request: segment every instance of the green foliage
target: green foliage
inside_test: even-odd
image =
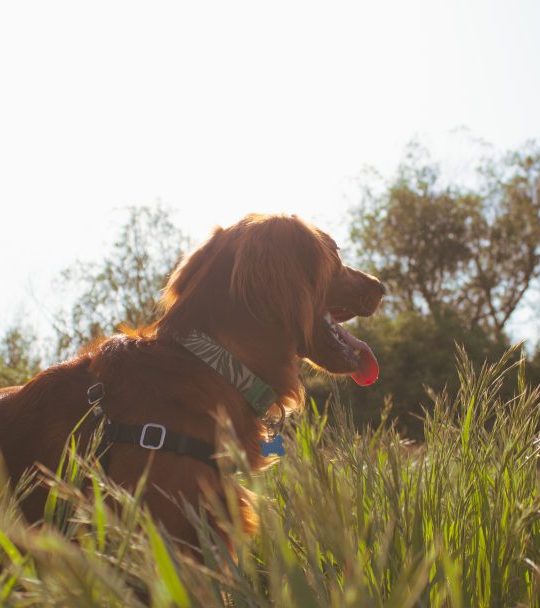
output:
[[[156,308],[160,293],[170,273],[179,261],[188,243],[187,239],[173,223],[170,212],[164,206],[158,205],[154,207],[129,207],[127,221],[122,225],[109,253],[98,263],[77,262],[62,272],[58,288],[66,294],[68,301],[74,292],[78,295],[69,310],[59,312],[55,319],[58,338],[57,354],[65,356],[73,355],[81,345],[97,337],[113,333],[122,322],[134,328],[155,321]]]
[[[408,445],[393,430],[384,427],[359,435],[346,409],[336,403],[332,425],[315,409],[290,428],[286,441],[287,455],[264,475],[233,477],[228,488],[230,518],[211,495],[206,502],[221,527],[231,535],[237,558],[233,560],[220,537],[209,526],[206,514],[189,507],[186,512],[197,528],[201,545],[201,562],[181,553],[175,543],[143,507],[145,476],[133,496],[104,477],[88,456],[79,459],[71,444],[65,458],[70,483],[52,475],[48,478],[59,504],[66,500],[72,509],[62,509],[54,520],[64,534],[49,526],[30,533],[17,515],[16,505],[4,488],[0,513],[0,550],[2,606],[137,606],[244,607],[297,606],[318,608],[430,606],[444,608],[503,606],[540,606],[540,498],[537,471],[540,392],[526,388],[522,361],[513,399],[502,399],[503,380],[516,369],[515,352],[510,351],[475,374],[472,364],[461,353],[458,368],[460,383],[455,401],[439,395],[425,425],[426,444],[421,448]],[[240,483],[258,492],[261,529],[254,539],[247,538],[235,513],[233,485]],[[83,475],[90,479],[86,493],[79,490]],[[244,470],[242,455],[237,453],[239,470]]]
[[[30,330],[19,325],[15,325],[6,330],[0,340],[0,388],[8,386],[19,385],[23,384],[39,371],[40,363],[40,358],[33,354],[35,351],[34,345],[36,338]]]
[[[507,338],[500,333],[496,340],[479,326],[469,329],[458,315],[447,311],[437,319],[412,311],[403,312],[393,317],[376,315],[373,319],[358,321],[352,329],[353,333],[370,344],[377,356],[380,367],[380,377],[375,384],[367,388],[360,388],[350,382],[342,382],[338,386],[346,401],[351,402],[355,421],[361,428],[367,424],[378,425],[386,397],[391,395],[393,406],[389,417],[397,420],[399,430],[409,438],[421,438],[423,429],[423,409],[433,407],[429,391],[441,392],[445,389],[451,395],[456,395],[459,383],[454,363],[455,344],[463,344],[472,361],[479,365],[486,359],[497,361],[508,346]],[[320,404],[324,403],[330,391],[327,381],[321,382],[308,376],[307,385],[310,392]]]
[[[449,183],[426,149],[413,141],[395,177],[378,190],[370,182],[366,182],[361,203],[354,210],[350,233],[357,264],[380,277],[388,288],[382,312],[370,320],[356,324],[356,333],[371,345],[379,360],[381,373],[378,383],[371,388],[350,392],[357,420],[361,424],[378,420],[385,397],[391,396],[394,404],[391,415],[399,420],[400,429],[412,437],[422,436],[421,405],[431,407],[425,388],[439,391],[446,387],[452,395],[457,389],[457,377],[452,365],[455,344],[463,344],[476,365],[486,359],[497,360],[509,342],[506,331],[508,321],[527,293],[536,286],[540,267],[540,146],[532,141],[517,151],[497,159],[485,159],[479,164],[474,188]],[[532,379],[540,382],[540,365],[532,365]],[[317,394],[321,397],[331,389],[318,386]]]
[[[474,189],[445,184],[440,170],[425,151],[416,144],[411,144],[408,153],[395,178],[378,194],[366,186],[362,202],[354,211],[351,234],[358,261],[368,267],[388,285],[393,313],[414,310],[437,318],[448,308],[457,313],[470,328],[479,325],[496,334],[501,332],[538,274],[540,266],[540,146],[531,142],[522,149],[497,161],[487,160],[479,167],[477,185]]]

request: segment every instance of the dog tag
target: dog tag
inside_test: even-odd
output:
[[[269,442],[263,441],[260,442],[261,452],[263,456],[268,456],[272,455],[283,456],[285,452],[283,444],[283,439],[282,435],[278,434]]]

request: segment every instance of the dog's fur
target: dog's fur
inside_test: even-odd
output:
[[[331,308],[347,311],[345,317],[372,315],[384,292],[379,280],[342,264],[335,243],[328,235],[294,217],[250,215],[228,229],[217,229],[211,238],[174,271],[163,293],[163,315],[152,327],[116,335],[90,347],[78,357],[45,370],[23,386],[0,390],[0,446],[11,478],[15,481],[36,461],[54,470],[69,433],[87,410],[86,389],[98,380],[106,386],[105,412],[115,422],[141,425],[151,421],[215,445],[216,435],[216,413],[219,407],[226,412],[254,470],[262,468],[268,461],[260,455],[259,443],[265,428],[236,389],[210,367],[185,352],[172,337],[186,335],[193,327],[207,333],[274,389],[287,411],[301,406],[303,393],[299,377],[299,362],[303,357],[332,373],[351,373],[349,365],[328,341],[323,322],[323,314]],[[199,501],[202,483],[220,492],[222,480],[215,470],[202,462],[163,451],[154,453],[146,497],[150,509],[174,536],[194,543],[193,531],[176,506],[163,494],[182,495],[194,505]],[[149,451],[133,445],[112,444],[107,474],[122,486],[133,487],[148,460]],[[36,489],[23,505],[28,520],[35,521],[42,517],[45,489]],[[94,423],[89,419],[79,430],[84,440],[90,435]],[[245,526],[250,527],[249,511],[244,503]]]

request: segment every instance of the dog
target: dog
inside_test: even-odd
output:
[[[271,443],[277,421],[303,405],[303,390],[298,370],[302,359],[331,374],[349,374],[359,385],[369,385],[378,378],[378,364],[368,345],[354,337],[339,324],[359,316],[369,316],[377,309],[385,290],[379,279],[343,264],[333,238],[295,216],[251,214],[227,229],[217,228],[211,238],[173,271],[162,295],[161,315],[153,326],[127,331],[88,346],[75,358],[44,370],[22,387],[11,387],[0,392],[0,448],[13,483],[37,461],[54,472],[69,434],[91,406],[106,420],[107,447],[103,465],[110,479],[128,488],[134,488],[152,453],[145,499],[150,511],[174,537],[196,545],[195,531],[169,496],[182,497],[194,506],[199,503],[203,486],[213,488],[217,495],[223,495],[223,480],[216,462],[217,410],[225,412],[253,471],[266,467],[270,459],[261,452],[261,442]],[[42,518],[47,489],[38,487],[21,505],[28,521],[35,522]],[[239,497],[245,529],[253,529],[255,517],[247,499]],[[96,425],[96,416],[88,416],[78,430],[82,441],[88,441]]]

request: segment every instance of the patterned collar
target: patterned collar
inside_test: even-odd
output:
[[[263,418],[271,405],[276,402],[277,396],[273,389],[264,382],[235,357],[206,334],[197,330],[192,330],[187,336],[177,339],[184,347],[215,370],[237,388],[259,417]]]

